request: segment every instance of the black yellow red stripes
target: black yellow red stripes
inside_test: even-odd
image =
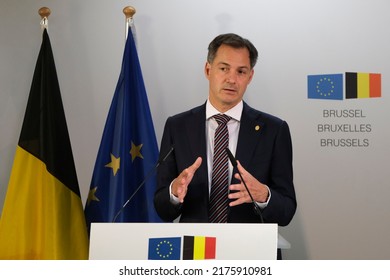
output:
[[[183,236],[183,260],[191,260],[212,259],[216,259],[216,237],[194,236]]]
[[[346,85],[346,99],[363,98],[370,98],[381,97],[381,74],[377,73],[359,73],[347,72],[345,77]]]

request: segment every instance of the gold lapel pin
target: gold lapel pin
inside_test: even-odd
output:
[[[260,130],[260,126],[258,125],[256,125],[255,128],[256,131],[259,131]]]

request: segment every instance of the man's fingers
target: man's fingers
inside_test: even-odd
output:
[[[183,202],[185,196],[187,191],[187,188],[191,181],[194,175],[194,174],[201,164],[202,162],[202,158],[198,157],[194,163],[189,167],[184,170],[183,171],[179,176],[177,179],[177,185],[173,187],[173,194],[180,199],[180,202]]]
[[[186,195],[186,191],[184,187],[179,187],[177,191],[177,195],[178,193],[177,197],[179,198],[180,203],[183,203],[185,195]]]
[[[195,173],[195,172],[200,166],[202,162],[202,158],[200,157],[198,157],[194,163],[188,168],[190,172]]]
[[[237,161],[238,164],[237,165],[238,170],[241,174],[242,176],[242,174],[247,172],[243,166],[242,166],[238,160]]]

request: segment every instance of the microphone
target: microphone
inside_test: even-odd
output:
[[[260,217],[260,219],[261,223],[265,223],[264,222],[260,207],[259,206],[254,200],[243,178],[241,174],[237,168],[237,171],[243,184],[244,184],[245,188],[249,195],[254,208],[255,213]],[[226,148],[226,151],[228,155],[229,159],[233,166],[233,167],[237,167],[237,162],[233,155],[229,149],[230,148]]]
[[[127,205],[137,193],[146,182],[146,181],[150,179],[150,178],[160,165],[161,163],[165,162],[165,161],[173,151],[175,147],[171,147],[167,154],[162,158],[160,158],[156,164],[149,172],[145,177],[144,179],[137,188],[132,194],[129,199],[125,202],[121,208],[116,214],[112,222],[115,222],[119,215],[120,215]]]

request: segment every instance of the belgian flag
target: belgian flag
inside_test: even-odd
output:
[[[42,43],[35,70],[20,136],[14,160],[0,222],[0,259],[88,259],[88,239],[83,209],[69,136],[60,91],[53,55],[47,30],[44,29]]]
[[[381,97],[381,73],[362,73],[346,72],[346,99],[375,98]]]
[[[196,236],[184,236],[183,249],[183,260],[195,260],[216,259],[216,237]]]

